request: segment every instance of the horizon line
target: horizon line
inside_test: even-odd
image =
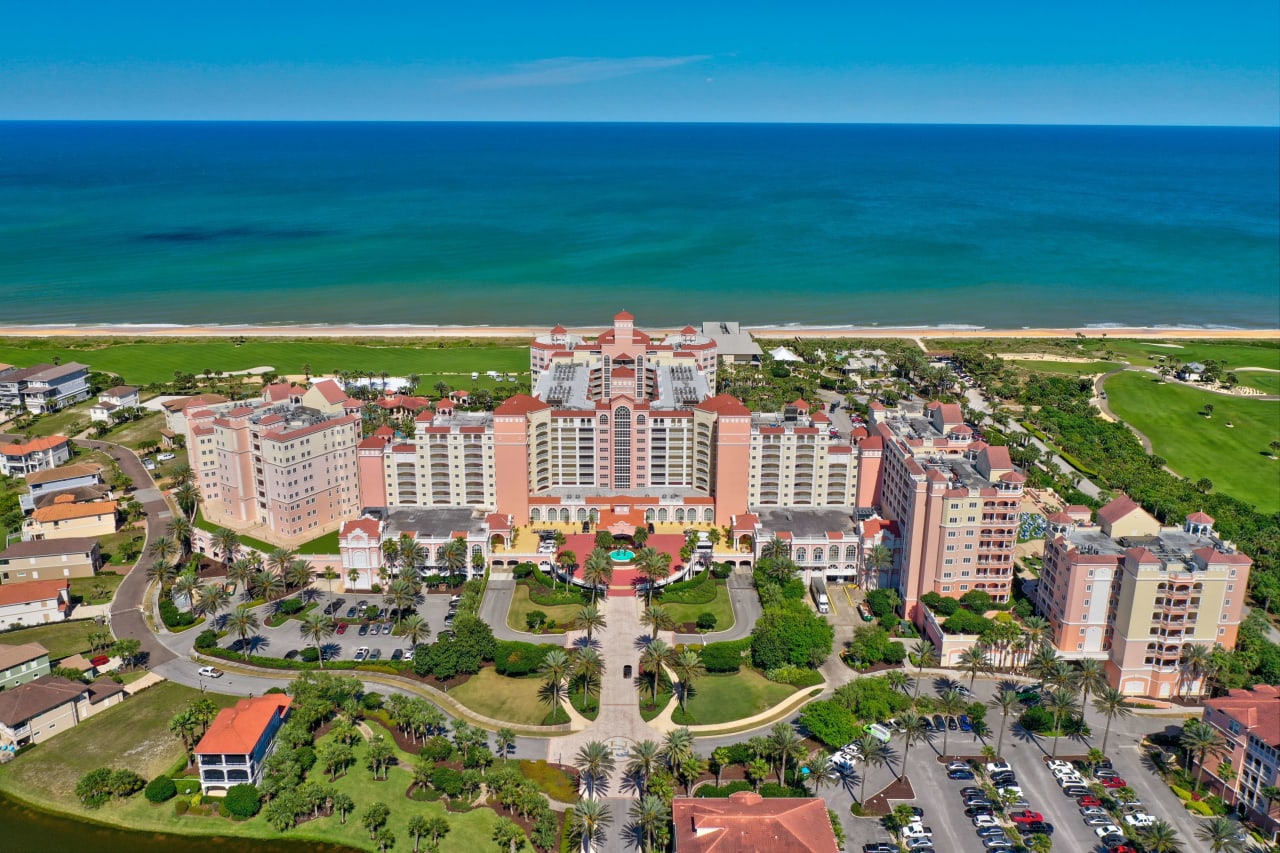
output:
[[[177,119],[155,118],[12,118],[0,117],[0,124],[61,124],[84,123],[107,124],[472,124],[571,125],[684,125],[769,126],[872,126],[889,127],[908,126],[931,127],[1027,127],[1212,129],[1261,129],[1280,130],[1280,124],[1197,124],[1064,122],[1049,123],[1037,122],[878,121],[812,121],[744,120],[705,121],[633,119],[598,120],[580,119],[385,119],[369,118],[355,119],[267,118],[181,118]]]

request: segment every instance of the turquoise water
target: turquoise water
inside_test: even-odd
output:
[[[631,561],[635,557],[635,553],[633,551],[625,549],[612,550],[609,555],[611,560],[615,562],[623,563]]]
[[[1048,326],[1098,324],[1280,326],[1280,148],[1277,129],[902,126],[499,124],[0,123],[0,321],[15,323],[134,323],[601,324],[624,306],[652,325],[725,318],[752,324]]]

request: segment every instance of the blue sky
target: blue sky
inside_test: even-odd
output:
[[[43,1],[6,4],[0,19],[0,119],[231,119],[902,122],[1280,125],[1280,4],[1272,0],[1076,2],[792,2],[571,3],[555,2],[324,2],[167,0],[114,3]]]

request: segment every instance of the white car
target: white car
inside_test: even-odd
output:
[[[978,815],[973,818],[972,821],[975,828],[994,827],[999,825],[993,815]]]
[[[1009,764],[1002,762],[994,762],[985,764],[985,769],[988,774],[1003,772],[1012,772],[1012,768]]]
[[[1123,837],[1123,831],[1117,826],[1112,823],[1107,825],[1095,828],[1095,833],[1100,839],[1112,836],[1118,836]]]
[[[1134,814],[1125,815],[1123,819],[1124,823],[1139,828],[1149,826],[1155,823],[1155,818],[1144,812],[1139,812]]]
[[[222,671],[212,666],[205,666],[198,669],[198,674],[203,677],[217,678],[223,675]]]
[[[906,839],[923,838],[932,837],[933,833],[931,828],[925,826],[918,820],[903,828],[901,832],[902,836]]]
[[[1069,762],[1055,759],[1048,762],[1047,765],[1051,771],[1065,770],[1074,772],[1074,768]]]
[[[1087,785],[1086,781],[1079,775],[1064,775],[1057,777],[1058,784],[1064,788],[1070,785]]]
[[[1018,786],[1005,786],[997,789],[1002,798],[1002,799],[1009,796],[1014,796],[1020,799],[1023,797],[1023,790]]]
[[[168,461],[175,459],[176,455],[172,453],[159,453],[156,458],[161,462]]]

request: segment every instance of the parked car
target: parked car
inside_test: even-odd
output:
[[[1098,838],[1103,839],[1111,837],[1119,837],[1122,841],[1125,837],[1121,828],[1113,824],[1097,827],[1094,831]]]
[[[934,728],[938,731],[943,731],[946,727],[946,723],[942,715],[936,713],[932,718]]]
[[[345,634],[348,628],[348,623],[344,622],[339,622],[336,627],[336,634],[341,635]]]
[[[975,796],[980,796],[984,795],[984,791],[980,788],[970,786],[972,787],[966,787],[961,789],[960,793],[962,797]]]
[[[1084,822],[1086,826],[1095,827],[1109,825],[1113,823],[1112,817],[1104,812],[1104,813],[1096,815],[1091,815],[1086,818]]]
[[[964,697],[970,697],[973,695],[970,689],[963,685],[956,685],[953,689],[959,694]]]
[[[968,716],[963,714],[958,716],[959,727],[961,731],[968,732],[972,732],[972,722]]]
[[[1009,816],[1015,823],[1027,823],[1040,822],[1044,820],[1043,814],[1039,812],[1035,812],[1028,810],[1013,813]]]
[[[1006,772],[1012,772],[1012,768],[1009,764],[1002,762],[990,762],[985,765],[986,772],[990,774]]]
[[[1094,775],[1097,779],[1102,780],[1113,778],[1120,778],[1118,773],[1116,771],[1108,769],[1099,769],[1094,772]]]
[[[994,774],[989,777],[993,784],[1000,785],[1012,784],[1016,783],[1016,774],[1009,772],[1007,773],[1000,773]]]
[[[162,462],[166,461],[170,461],[176,458],[176,454],[169,452],[157,454],[157,459]]]
[[[899,853],[899,849],[897,845],[884,842],[870,843],[864,844],[862,849],[864,853]]]
[[[358,631],[358,636],[365,636],[369,634],[370,628],[370,623],[366,622],[360,624]]]
[[[965,809],[965,815],[972,818],[982,815],[993,815],[994,813],[993,807],[988,805],[976,805]]]
[[[1123,822],[1128,825],[1137,828],[1149,826],[1155,823],[1155,818],[1144,812],[1140,812],[1132,814],[1128,814],[1123,817]]]
[[[380,660],[382,653],[380,649],[375,648],[370,650],[368,654],[367,659],[373,661]]]
[[[977,815],[972,820],[973,825],[977,828],[990,827],[998,827],[999,825],[993,815]]]
[[[983,843],[985,848],[989,850],[1012,850],[1014,845],[1006,838],[993,837],[984,839]]]
[[[1042,821],[1038,821],[1026,824],[1022,827],[1022,831],[1026,833],[1052,836],[1054,832],[1054,828],[1052,824]]]
[[[914,853],[923,853],[934,850],[932,838],[927,836],[916,838],[908,839],[907,844],[908,850]]]
[[[223,672],[215,667],[211,666],[205,666],[198,669],[198,674],[203,677],[218,678],[222,676]]]
[[[959,727],[958,722],[955,716],[948,715],[946,718],[947,728],[952,731],[958,730]]]
[[[952,770],[948,772],[948,779],[955,781],[971,781],[975,779],[975,774],[970,770]]]
[[[1078,806],[1083,807],[1099,807],[1102,805],[1101,800],[1094,796],[1090,795],[1078,797],[1077,802]]]
[[[1046,766],[1052,771],[1063,770],[1070,771],[1074,769],[1070,762],[1065,761],[1063,760],[1053,759],[1048,761]]]
[[[143,461],[143,465],[146,470],[151,471],[156,470],[156,465],[155,461],[150,458],[145,458]]]
[[[935,731],[934,727],[931,720],[926,714],[921,717],[922,728],[927,732],[931,732]]]
[[[357,606],[353,606],[348,608],[345,614],[345,619],[352,619],[356,618],[358,610]]]
[[[399,661],[403,659],[404,653],[403,649],[396,648],[392,653],[390,659],[392,661]]]
[[[1114,790],[1120,788],[1127,787],[1127,782],[1123,778],[1117,777],[1112,777],[1103,781],[1102,784],[1105,788]]]
[[[1070,797],[1074,798],[1086,796],[1090,793],[1088,788],[1077,785],[1069,785],[1063,788],[1063,793]]]
[[[970,769],[967,762],[959,761],[950,761],[945,766],[945,770],[965,770]]]
[[[906,839],[933,837],[933,831],[931,827],[926,827],[919,820],[903,827],[900,834]]]
[[[368,647],[358,647],[354,653],[353,660],[357,662],[362,662],[369,656],[370,650]]]
[[[1001,837],[1007,837],[1003,828],[999,826],[994,826],[992,827],[984,827],[977,830],[977,834],[980,838]]]

